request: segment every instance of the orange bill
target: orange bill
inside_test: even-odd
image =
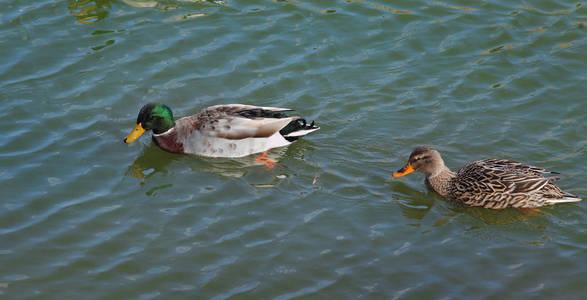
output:
[[[142,127],[141,123],[138,123],[135,127],[127,136],[124,140],[125,143],[131,143],[138,139],[145,131],[146,130]]]
[[[393,177],[398,177],[406,175],[415,171],[412,167],[410,163],[408,162],[404,167],[397,171],[393,173]]]

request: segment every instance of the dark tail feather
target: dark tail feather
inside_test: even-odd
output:
[[[291,142],[295,141],[296,140],[305,135],[305,134],[296,135],[292,136],[288,136],[295,132],[307,130],[317,129],[320,127],[315,126],[314,120],[308,125],[306,120],[301,118],[300,119],[294,120],[290,122],[290,123],[280,130],[280,134],[287,140]]]

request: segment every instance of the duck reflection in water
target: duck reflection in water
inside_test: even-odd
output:
[[[421,226],[426,223],[430,223],[430,221],[424,221],[426,217],[432,216],[432,227],[441,227],[452,222],[460,217],[471,217],[487,225],[507,225],[526,222],[535,218],[539,218],[546,215],[551,215],[547,210],[553,208],[544,208],[528,211],[512,208],[497,210],[488,210],[483,208],[467,206],[455,201],[450,200],[440,201],[444,199],[432,192],[420,192],[411,199],[405,199],[397,200],[403,216],[407,218],[421,221],[412,225]],[[434,206],[439,203],[446,203],[440,206],[447,205],[439,210],[443,211],[430,214]],[[483,228],[484,226],[478,227],[462,228],[467,231]]]
[[[128,168],[126,174],[141,179],[146,179],[158,173],[167,174],[170,165],[175,163],[188,166],[193,171],[203,171],[210,172],[229,177],[241,177],[245,176],[251,167],[262,167],[267,169],[265,162],[256,160],[252,160],[250,156],[239,158],[211,158],[188,155],[180,155],[167,152],[152,143],[145,147],[142,152]],[[302,151],[305,147],[299,146],[273,149],[267,153],[266,157],[277,163],[285,157],[303,157]]]
[[[144,148],[142,152],[128,168],[126,174],[141,179],[146,179],[158,173],[168,174],[167,169],[168,165],[175,161],[179,160],[179,157],[170,153],[163,151],[154,145],[151,145]]]
[[[467,206],[460,202],[454,200],[442,198],[441,196],[430,190],[421,191],[416,187],[411,187],[407,184],[402,182],[394,185],[392,189],[399,195],[396,201],[404,217],[417,221],[413,226],[422,226],[431,222],[433,227],[441,227],[460,217],[471,217],[480,221],[487,225],[505,225],[526,222],[532,219],[547,215],[551,215],[548,211],[553,207],[542,208],[530,211],[513,208],[498,210],[489,210],[484,208]],[[479,227],[463,228],[467,231],[483,228]]]
[[[87,1],[70,0],[69,2],[68,9],[71,15],[75,17],[79,23],[84,24],[89,24],[97,22],[105,18],[109,15],[109,11],[111,4],[116,1],[110,0],[85,0]]]

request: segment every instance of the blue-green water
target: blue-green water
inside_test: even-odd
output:
[[[581,299],[587,295],[587,212],[584,202],[548,207],[535,214],[456,207],[425,188],[421,174],[392,179],[391,173],[402,166],[415,145],[429,144],[441,151],[448,166],[455,169],[474,159],[498,157],[526,162],[563,173],[559,185],[569,192],[585,198],[587,126],[587,9],[582,1],[256,1],[23,1],[7,0],[0,7],[0,225],[0,297],[8,299],[335,299],[503,299],[510,298]],[[177,116],[191,115],[207,105],[238,103],[295,108],[301,116],[314,120],[323,128],[289,147],[269,152],[280,163],[269,171],[249,157],[241,159],[212,159],[164,153],[146,137],[128,146],[121,141],[134,125],[139,108],[149,101],[165,102]]]

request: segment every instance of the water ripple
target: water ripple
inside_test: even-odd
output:
[[[581,4],[556,2],[524,6],[504,1],[466,5],[448,1],[380,3],[376,1],[317,2],[127,1],[6,2],[0,14],[0,37],[11,45],[0,50],[0,128],[0,189],[4,195],[0,208],[0,263],[0,294],[12,298],[184,298],[196,294],[203,298],[224,299],[236,297],[281,299],[344,296],[348,298],[466,298],[472,294],[482,297],[544,295],[580,296],[583,266],[580,255],[583,246],[576,225],[585,223],[580,203],[547,209],[544,215],[530,216],[514,211],[491,212],[455,206],[425,188],[420,175],[393,180],[391,173],[404,164],[414,145],[432,144],[444,153],[447,165],[454,169],[473,159],[497,156],[534,163],[563,173],[565,189],[581,195],[585,139],[584,70]],[[289,147],[269,152],[280,163],[269,172],[250,158],[217,160],[164,153],[146,137],[128,146],[121,140],[134,124],[139,108],[147,101],[165,102],[180,116],[192,114],[208,105],[233,102],[290,107],[309,119],[315,119],[323,129]],[[455,279],[480,278],[466,286],[454,286]],[[563,285],[551,278],[569,278]]]

